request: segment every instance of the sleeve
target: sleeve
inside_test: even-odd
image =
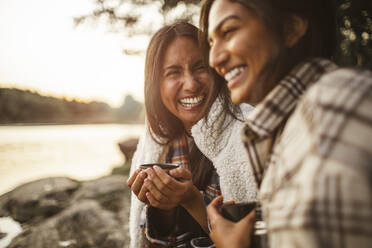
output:
[[[165,161],[166,150],[166,146],[159,145],[153,140],[146,125],[145,126],[145,131],[139,140],[136,151],[133,157],[130,172],[131,176],[140,164],[155,162],[158,161]],[[141,222],[141,215],[145,208],[145,204],[138,200],[135,194],[131,193],[131,204],[129,220],[130,247],[131,248],[138,248],[143,247],[143,239],[141,230],[140,226]]]
[[[306,145],[304,140],[309,139],[310,148],[291,170],[288,170],[287,183],[282,184],[282,189],[273,198],[285,198],[287,202],[293,202],[293,210],[283,218],[283,210],[269,209],[271,230],[270,239],[271,247],[300,247],[310,248],[321,247],[334,248],[339,247],[350,248],[354,247],[363,248],[371,247],[372,241],[372,114],[372,80],[368,80],[360,74],[351,71],[341,70],[325,77],[319,82],[319,86],[313,87],[305,97],[297,111],[297,121],[302,121],[307,123],[303,132],[308,133],[308,137],[302,140],[302,146]],[[293,152],[300,153],[302,149],[298,146]],[[288,169],[291,161],[283,165]],[[281,207],[292,207],[288,204]],[[368,77],[372,76],[369,72]]]
[[[141,212],[143,211],[145,204],[138,200],[135,194],[131,193],[131,203],[129,221],[130,243],[130,248],[136,248],[143,247],[143,243],[140,225]],[[144,150],[145,135],[142,135],[137,146],[137,149],[133,157],[130,172],[130,177],[141,163]]]

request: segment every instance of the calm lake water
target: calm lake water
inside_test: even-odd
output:
[[[109,174],[112,168],[123,163],[124,158],[119,149],[117,143],[128,138],[138,137],[145,127],[142,125],[100,124],[95,125],[58,125],[26,126],[0,126],[0,195],[21,184],[40,178],[54,176],[67,176],[76,179],[83,180],[92,179]]]

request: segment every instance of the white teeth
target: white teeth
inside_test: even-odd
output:
[[[244,71],[245,67],[243,66],[241,67],[237,67],[233,69],[227,73],[226,73],[224,77],[226,81],[229,81],[240,74],[240,73]]]
[[[188,107],[193,107],[201,103],[205,97],[204,95],[201,95],[197,97],[187,98],[180,99],[180,102],[183,106]]]

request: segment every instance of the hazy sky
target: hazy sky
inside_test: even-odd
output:
[[[97,28],[87,25],[74,28],[73,17],[86,13],[92,8],[90,0],[0,0],[0,86],[13,86],[18,88],[33,89],[47,95],[77,97],[86,100],[103,100],[117,107],[121,103],[125,94],[129,93],[134,95],[138,100],[143,100],[143,77],[144,57],[128,57],[122,53],[126,40],[122,35],[109,33],[103,28]],[[142,41],[144,48],[148,41]]]

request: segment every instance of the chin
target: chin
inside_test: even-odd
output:
[[[239,104],[244,103],[246,102],[244,97],[245,96],[239,93],[241,92],[231,92],[231,99],[234,104]]]

